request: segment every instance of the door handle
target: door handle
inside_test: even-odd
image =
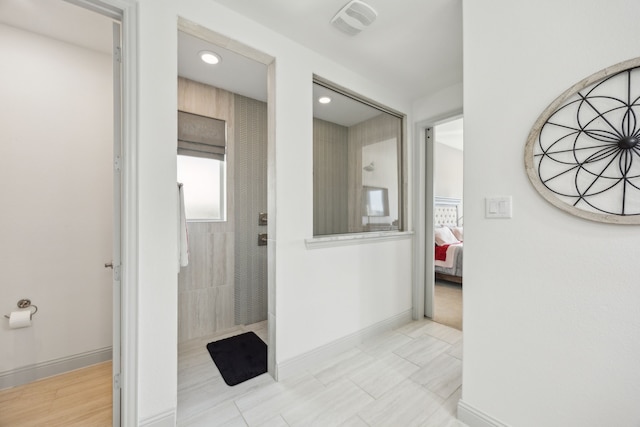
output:
[[[113,278],[116,282],[121,280],[121,265],[117,264],[119,265],[114,266],[113,261],[106,263],[104,265],[105,268],[111,268],[113,271]]]

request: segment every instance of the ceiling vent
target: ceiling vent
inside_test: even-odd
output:
[[[377,17],[377,13],[370,5],[358,0],[353,0],[345,6],[332,18],[331,23],[337,28],[343,32],[350,35],[355,35],[371,24]]]

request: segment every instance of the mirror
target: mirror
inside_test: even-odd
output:
[[[403,118],[341,89],[337,89],[326,82],[317,80],[313,83],[314,107],[313,132],[314,195],[314,236],[364,232],[401,230],[402,211],[400,186],[402,171],[401,155]]]

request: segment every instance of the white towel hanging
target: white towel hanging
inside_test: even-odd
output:
[[[182,183],[177,183],[178,191],[178,232],[178,268],[187,266],[189,262],[189,256],[188,233],[186,220],[183,187]]]

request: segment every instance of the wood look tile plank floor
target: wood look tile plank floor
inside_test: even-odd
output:
[[[111,362],[106,362],[47,378],[13,388],[0,391],[0,427],[35,427],[48,426],[106,427],[112,425],[112,413]]]
[[[266,322],[247,326],[241,326],[220,335],[191,340],[179,345],[178,406],[177,410],[178,426],[276,426],[283,427],[306,426],[388,426],[465,427],[456,417],[457,403],[461,395],[462,331],[424,319],[415,321],[371,339],[354,348],[326,361],[309,371],[277,383],[267,373],[233,387],[226,385],[204,346],[209,342],[253,330],[266,342]]]

